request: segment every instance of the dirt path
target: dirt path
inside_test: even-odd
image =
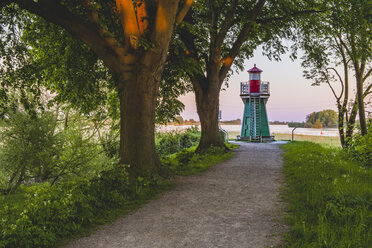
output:
[[[178,179],[178,187],[166,193],[158,199],[150,202],[134,213],[119,219],[115,223],[104,226],[94,234],[70,243],[67,247],[75,248],[112,247],[118,248],[127,247],[135,248],[140,247],[152,248],[157,247],[226,247],[263,248],[277,246],[280,242],[280,234],[284,228],[280,222],[282,207],[279,201],[279,190],[283,177],[281,173],[282,165],[281,151],[278,143],[260,144],[241,143],[234,157],[228,161],[214,166],[206,172],[194,176],[182,177]]]

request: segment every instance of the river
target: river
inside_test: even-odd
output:
[[[322,136],[337,137],[339,136],[337,128],[324,128],[320,129],[308,128],[298,128],[295,130],[295,134],[300,135]],[[192,125],[184,125],[180,126],[176,125],[161,125],[157,127],[157,131],[162,132],[167,132],[176,130],[181,131],[186,129],[192,127]],[[271,134],[275,133],[282,134],[290,134],[293,129],[287,125],[269,125],[270,130]],[[235,136],[239,134],[241,130],[241,125],[221,125],[222,129],[226,130],[231,136]],[[200,130],[200,126],[196,126],[199,128]]]

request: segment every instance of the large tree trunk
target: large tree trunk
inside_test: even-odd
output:
[[[365,112],[364,101],[363,81],[363,75],[360,74],[362,73],[357,73],[356,77],[357,89],[358,108],[359,114],[360,127],[361,135],[363,135],[363,136],[367,134],[367,125]]]
[[[201,125],[201,139],[197,148],[196,152],[200,153],[205,151],[212,146],[224,148],[224,149],[228,150],[220,133],[218,124],[219,106],[219,100],[220,86],[218,80],[218,77],[208,77],[209,82],[198,82],[193,84],[195,93],[197,112],[199,116]]]
[[[154,53],[143,57],[142,62],[134,63],[129,70],[127,66],[118,83],[118,91],[120,102],[120,115],[121,116],[119,163],[123,164],[130,164],[130,176],[145,176],[157,174],[165,176],[166,171],[161,165],[159,157],[156,150],[154,133],[155,131],[155,109],[161,76],[166,55],[159,49],[157,57]],[[156,57],[155,61],[150,62]]]
[[[119,15],[124,34],[124,43],[121,39],[116,39],[110,31],[101,25],[100,17],[112,13],[103,10],[112,8],[111,3],[100,11],[94,8],[91,1],[77,1],[77,7],[81,7],[82,13],[86,12],[84,18],[69,11],[67,7],[59,1],[40,1],[13,0],[4,2],[6,4],[17,3],[20,7],[40,16],[51,22],[64,28],[75,37],[83,42],[92,49],[105,64],[114,78],[120,100],[121,131],[120,129],[120,163],[130,164],[130,176],[156,174],[161,170],[160,161],[155,148],[154,134],[155,114],[155,102],[159,88],[159,84],[171,37],[174,27],[182,21],[192,4],[193,0],[184,1],[180,7],[179,0],[141,1],[117,0],[114,12]],[[145,48],[139,41],[149,41],[149,47]],[[146,7],[147,2],[153,2],[150,7]]]
[[[353,105],[352,108],[350,115],[347,122],[346,132],[345,143],[345,147],[351,146],[350,145],[352,141],[355,124],[357,113],[358,115],[358,101],[356,100]]]

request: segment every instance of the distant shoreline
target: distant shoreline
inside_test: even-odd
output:
[[[200,126],[200,122],[197,122],[193,123],[185,123],[181,124],[171,123],[165,125],[167,126]],[[316,129],[314,130],[329,129],[334,129],[338,127],[324,127],[320,128],[310,127],[305,127],[307,128]],[[241,126],[241,124],[234,124],[221,122],[220,124],[223,126],[225,125],[234,126]],[[269,123],[269,125],[274,126],[287,126],[290,128],[294,128],[295,127],[290,127],[287,125],[289,124],[275,124]],[[306,128],[304,127],[296,127],[299,128]]]

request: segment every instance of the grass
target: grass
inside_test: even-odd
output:
[[[333,147],[341,147],[340,141],[339,137],[325,136],[302,135],[300,135],[294,134],[294,140],[297,141],[307,141],[320,144],[324,146]],[[275,140],[289,140],[293,139],[291,134],[273,133],[274,134],[271,134],[275,136]]]
[[[144,204],[148,203],[151,200],[156,199],[162,195],[163,193],[176,187],[176,183],[169,181],[163,181],[155,187],[150,188],[143,193],[139,195],[136,199],[131,201],[127,201],[123,207],[119,208],[112,209],[104,212],[100,215],[96,216],[95,220],[88,226],[84,228],[78,233],[77,233],[59,241],[55,245],[55,247],[61,247],[68,244],[72,240],[78,239],[87,236],[97,229],[101,225],[109,223],[112,223],[120,217],[124,216],[137,210]]]
[[[320,145],[331,147],[341,147],[340,141],[339,137],[325,136],[304,135],[299,135],[295,134],[294,136],[294,140],[297,141],[307,141],[322,144]],[[290,134],[277,133],[273,133],[271,134],[275,136],[275,140],[285,140],[287,141],[292,139],[292,135]],[[229,131],[231,132],[228,132],[229,136],[229,139],[234,140],[235,140],[237,135],[240,135],[240,132],[233,131]]]
[[[284,171],[288,186],[284,189],[283,197],[289,203],[287,220],[291,228],[285,239],[285,247],[296,247],[355,248],[363,248],[372,247],[372,171],[365,169],[350,161],[340,149],[326,147],[308,142],[295,142],[281,146],[284,151]]]
[[[196,154],[195,151],[196,147],[193,147],[181,152],[173,155],[164,160],[164,163],[169,167],[171,171],[178,175],[191,175],[199,173],[205,171],[213,165],[225,161],[233,156],[235,154],[231,151],[226,152],[220,148],[212,147],[206,152],[202,154]],[[226,144],[230,149],[234,149],[240,146],[231,144]]]

